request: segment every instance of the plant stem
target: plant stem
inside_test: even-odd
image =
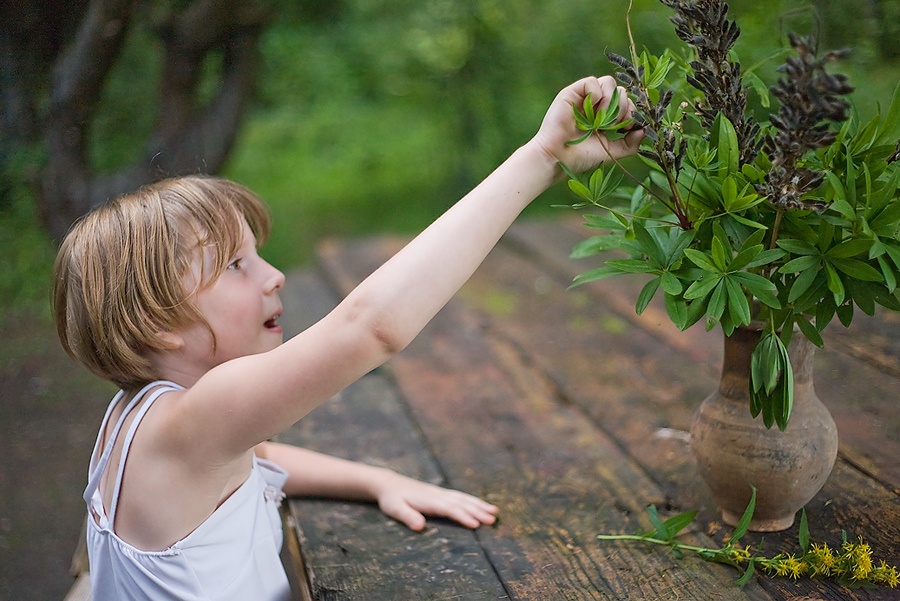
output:
[[[629,4],[625,14],[626,23],[626,27],[629,39],[629,48],[631,53],[632,59],[632,64],[637,65],[637,60],[636,45],[633,36],[632,29],[630,23],[630,14],[632,9],[633,1],[629,0]]]
[[[784,208],[779,207],[776,214],[775,221],[773,225],[772,234],[772,238],[769,245],[770,250],[775,248],[779,233],[781,223],[785,210]]]
[[[660,539],[646,537],[638,535],[598,535],[597,538],[601,540],[619,540],[642,541],[665,546],[677,546],[679,549],[697,552],[717,552],[718,550],[687,545],[673,541],[669,541]]]

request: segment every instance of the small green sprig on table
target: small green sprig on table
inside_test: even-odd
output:
[[[850,587],[885,585],[894,588],[900,584],[900,572],[882,560],[876,564],[871,547],[860,538],[855,542],[849,540],[845,531],[840,549],[833,549],[826,543],[811,543],[805,508],[801,515],[798,539],[801,552],[789,554],[780,553],[770,558],[751,551],[750,547],[741,547],[740,540],[747,531],[755,509],[756,489],[741,519],[727,543],[719,549],[688,545],[678,541],[676,537],[695,520],[697,511],[684,512],[663,520],[658,514],[657,508],[651,504],[646,510],[654,530],[638,535],[599,535],[598,539],[605,541],[636,541],[669,547],[676,558],[681,559],[686,552],[694,553],[704,560],[730,565],[743,572],[736,582],[741,587],[752,578],[758,568],[768,576],[784,576],[796,579],[805,576],[812,578],[830,577],[841,584]]]

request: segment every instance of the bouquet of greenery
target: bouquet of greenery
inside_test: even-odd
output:
[[[604,210],[586,217],[588,226],[604,231],[576,246],[573,257],[585,257],[616,249],[621,253],[575,278],[577,284],[628,272],[651,276],[637,298],[636,310],[640,314],[661,288],[669,318],[682,330],[703,319],[707,330],[719,323],[728,337],[739,326],[760,324],[763,332],[751,362],[750,409],[754,417],[762,413],[767,428],[774,423],[784,430],[792,408],[793,380],[787,346],[796,329],[821,348],[823,329],[836,317],[848,327],[857,308],[870,316],[878,305],[900,311],[896,288],[900,275],[900,168],[897,163],[900,147],[895,141],[900,120],[900,87],[886,113],[862,124],[845,98],[852,90],[845,76],[827,72],[826,67],[846,52],[818,53],[814,38],[790,35],[792,54],[780,69],[780,80],[769,90],[754,73],[744,72],[732,50],[740,32],[721,0],[660,0],[672,10],[677,36],[687,44],[684,55],[668,49],[659,56],[637,51],[632,40],[630,58],[609,54],[618,78],[636,104],[635,123],[647,133],[640,156],[650,169],[648,177],[639,180],[620,165],[599,169],[582,180],[570,172],[569,187],[583,200],[576,207],[594,206]],[[590,100],[574,109],[579,126],[590,137],[615,127],[616,98],[608,110],[598,109]],[[751,91],[768,108],[773,96],[779,105],[762,121],[747,108]],[[634,185],[622,185],[626,175]]]

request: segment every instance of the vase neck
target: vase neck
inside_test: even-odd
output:
[[[741,327],[734,330],[733,334],[724,338],[722,371],[720,385],[720,392],[729,397],[747,398],[748,394],[752,354],[762,335],[761,329]],[[812,383],[814,345],[799,332],[794,332],[788,350],[793,370],[794,384]]]

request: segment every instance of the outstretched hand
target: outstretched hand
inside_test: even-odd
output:
[[[388,516],[404,524],[414,531],[422,530],[425,526],[427,516],[443,517],[451,519],[468,528],[476,528],[483,524],[488,525],[495,522],[498,508],[472,495],[458,491],[444,488],[409,478],[391,471],[383,480],[376,494],[378,506]]]
[[[644,136],[643,130],[637,129],[628,131],[625,136],[612,141],[603,136],[592,136],[580,144],[574,145],[567,144],[585,134],[576,125],[573,115],[573,105],[581,107],[589,93],[595,106],[605,110],[618,87],[619,111],[617,122],[621,123],[631,118],[635,107],[624,88],[618,85],[612,76],[598,77],[590,77],[579,80],[561,91],[550,106],[539,130],[532,141],[556,161],[564,164],[576,173],[584,172],[611,158],[617,159],[634,154]]]

